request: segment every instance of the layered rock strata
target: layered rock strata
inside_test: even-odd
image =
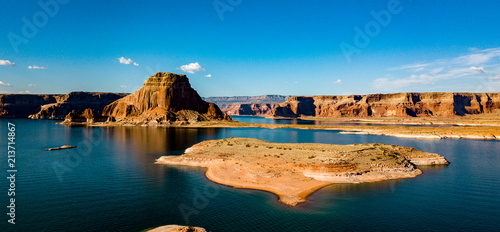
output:
[[[108,117],[109,120],[138,124],[170,124],[176,122],[193,122],[213,120],[230,120],[229,116],[223,114],[216,104],[205,102],[191,86],[186,75],[181,75],[165,72],[158,72],[146,80],[144,86],[134,93],[116,101],[106,106],[103,110],[102,116]]]
[[[285,102],[275,107],[271,113],[271,116],[278,117],[296,117],[305,116],[328,117],[415,117],[438,116],[444,117],[459,116],[474,114],[492,113],[500,108],[500,93],[397,93],[393,94],[379,94],[359,95],[337,96],[299,96],[291,97]]]

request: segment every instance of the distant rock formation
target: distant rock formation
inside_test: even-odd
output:
[[[73,111],[83,111],[86,109],[90,109],[97,112],[101,112],[105,106],[112,102],[129,95],[124,93],[110,93],[88,92],[72,92],[59,98],[56,103],[45,104],[41,106],[40,111],[36,113],[29,116],[29,118],[34,119],[64,119],[67,114]]]
[[[67,114],[73,110],[82,111],[85,109],[89,108],[100,112],[108,104],[127,95],[123,93],[108,93],[86,92],[72,92],[66,95],[60,94],[0,94],[0,118],[22,118],[43,119],[64,119]]]
[[[395,93],[393,94],[379,94],[359,95],[337,96],[299,96],[291,97],[285,102],[275,107],[272,111],[270,115],[276,117],[293,117],[306,116],[329,117],[414,117],[436,116],[447,117],[458,115],[461,116],[469,114],[474,114],[491,113],[496,110],[500,109],[500,93]]]
[[[34,114],[40,111],[42,105],[55,103],[59,101],[64,95],[60,94],[49,94],[45,95],[31,94],[0,94],[0,118],[27,118],[29,115]]]
[[[136,124],[168,124],[182,122],[192,122],[214,120],[221,120],[225,119],[230,120],[229,116],[223,114],[217,105],[203,101],[196,91],[192,88],[186,75],[181,75],[165,72],[157,72],[146,80],[144,86],[133,94],[129,95],[110,104],[105,107],[102,114],[112,120]]]
[[[289,96],[277,95],[264,95],[260,96],[245,96],[223,97],[210,97],[203,99],[208,102],[212,102],[219,106],[222,109],[226,108],[228,105],[241,104],[265,104],[282,103],[286,101]]]
[[[264,116],[269,115],[273,112],[271,111],[279,104],[274,103],[268,104],[263,103],[259,104],[231,104],[222,109],[222,112],[229,115],[249,115]]]

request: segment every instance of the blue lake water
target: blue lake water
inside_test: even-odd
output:
[[[424,125],[420,124],[387,124],[375,123],[357,122],[353,121],[349,122],[341,122],[322,120],[307,120],[290,118],[279,119],[269,118],[258,116],[245,116],[233,115],[232,118],[236,121],[248,123],[274,124],[283,124],[306,125],[320,125],[329,126],[348,125],[352,126],[357,125],[372,125],[395,126],[415,126],[438,127],[445,127],[458,126],[453,124],[428,124]]]
[[[0,124],[0,143],[2,172],[7,176],[7,122],[16,123],[17,172],[16,177],[16,225],[7,224],[8,182],[4,177],[0,184],[0,201],[4,210],[0,227],[0,231],[137,231],[168,224],[177,224],[199,226],[214,231],[498,231],[500,223],[500,142],[476,140],[420,140],[371,135],[357,135],[339,134],[335,131],[284,129],[236,128],[209,128],[203,129],[181,128],[125,127],[106,128],[66,127],[47,120],[1,119]],[[204,140],[230,137],[250,137],[279,142],[347,144],[373,142],[410,146],[424,151],[437,153],[444,156],[452,163],[448,166],[430,167],[421,167],[424,173],[416,178],[361,184],[339,184],[326,187],[311,195],[307,202],[294,207],[287,206],[278,202],[274,194],[256,190],[236,189],[211,182],[204,177],[204,168],[174,167],[154,164],[155,159],[164,155],[180,155],[187,147]],[[56,147],[67,144],[76,145],[77,149],[54,151],[41,151],[45,148]]]

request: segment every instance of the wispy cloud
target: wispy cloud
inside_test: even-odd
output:
[[[0,60],[0,66],[7,66],[14,67],[15,65],[16,64],[8,60]]]
[[[205,74],[205,77],[210,78],[213,76],[211,74],[207,74],[206,76]]]
[[[5,83],[2,81],[0,81],[0,86],[9,87],[13,86],[9,83]]]
[[[119,62],[123,64],[130,65],[128,64],[133,64],[135,66],[139,66],[139,64],[135,62],[131,59],[129,58],[121,57],[117,59],[119,60]]]
[[[471,70],[481,73],[486,73],[486,72],[483,67],[476,67],[472,66],[474,67],[470,67]]]
[[[34,65],[32,66],[28,66],[28,69],[46,69],[46,68],[42,66],[38,66]]]
[[[418,70],[426,67],[430,65],[430,63],[420,63],[416,64],[411,64],[400,66],[401,67],[392,68],[389,70],[406,69],[413,69]]]
[[[490,48],[492,49],[488,49],[477,51],[475,51],[475,53],[462,56],[459,57],[454,59],[455,62],[460,63],[467,65],[477,65],[486,63],[497,57],[500,57],[500,48]]]
[[[129,86],[124,85],[120,85],[121,88],[127,88]]]
[[[24,90],[26,91],[19,91],[18,94],[30,94],[32,93],[28,90]]]
[[[185,72],[193,74],[200,71],[205,71],[205,69],[197,62],[195,63],[191,63],[186,65],[182,65],[179,69],[180,69]]]
[[[338,84],[341,85],[343,83],[341,79],[337,79],[334,83],[334,84]]]
[[[438,82],[443,81],[460,78],[472,78],[483,79],[481,78],[491,79],[500,74],[500,69],[492,72],[491,68],[500,64],[500,48],[493,48],[483,50],[470,50],[470,54],[448,59],[439,59],[429,62],[422,62],[414,64],[409,64],[398,67],[388,69],[388,77],[378,78],[373,81],[373,88],[381,90],[389,90],[404,89],[405,87],[433,85]],[[489,67],[487,72],[485,67]]]
[[[36,87],[38,85],[34,84],[31,84],[31,83],[27,85],[30,87]]]

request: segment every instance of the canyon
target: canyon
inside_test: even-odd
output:
[[[96,111],[101,112],[104,107],[110,103],[129,94],[124,93],[86,92],[85,92],[71,92],[67,94],[0,94],[0,118],[20,118],[43,119],[64,119],[67,114],[74,110],[81,111],[88,108]]]
[[[500,93],[395,93],[393,94],[379,94],[336,96],[296,96],[288,98],[286,102],[282,103],[275,107],[269,115],[273,117],[289,117],[294,118],[303,116],[324,117],[426,117],[433,116],[446,117],[472,115],[492,113],[500,109]]]

